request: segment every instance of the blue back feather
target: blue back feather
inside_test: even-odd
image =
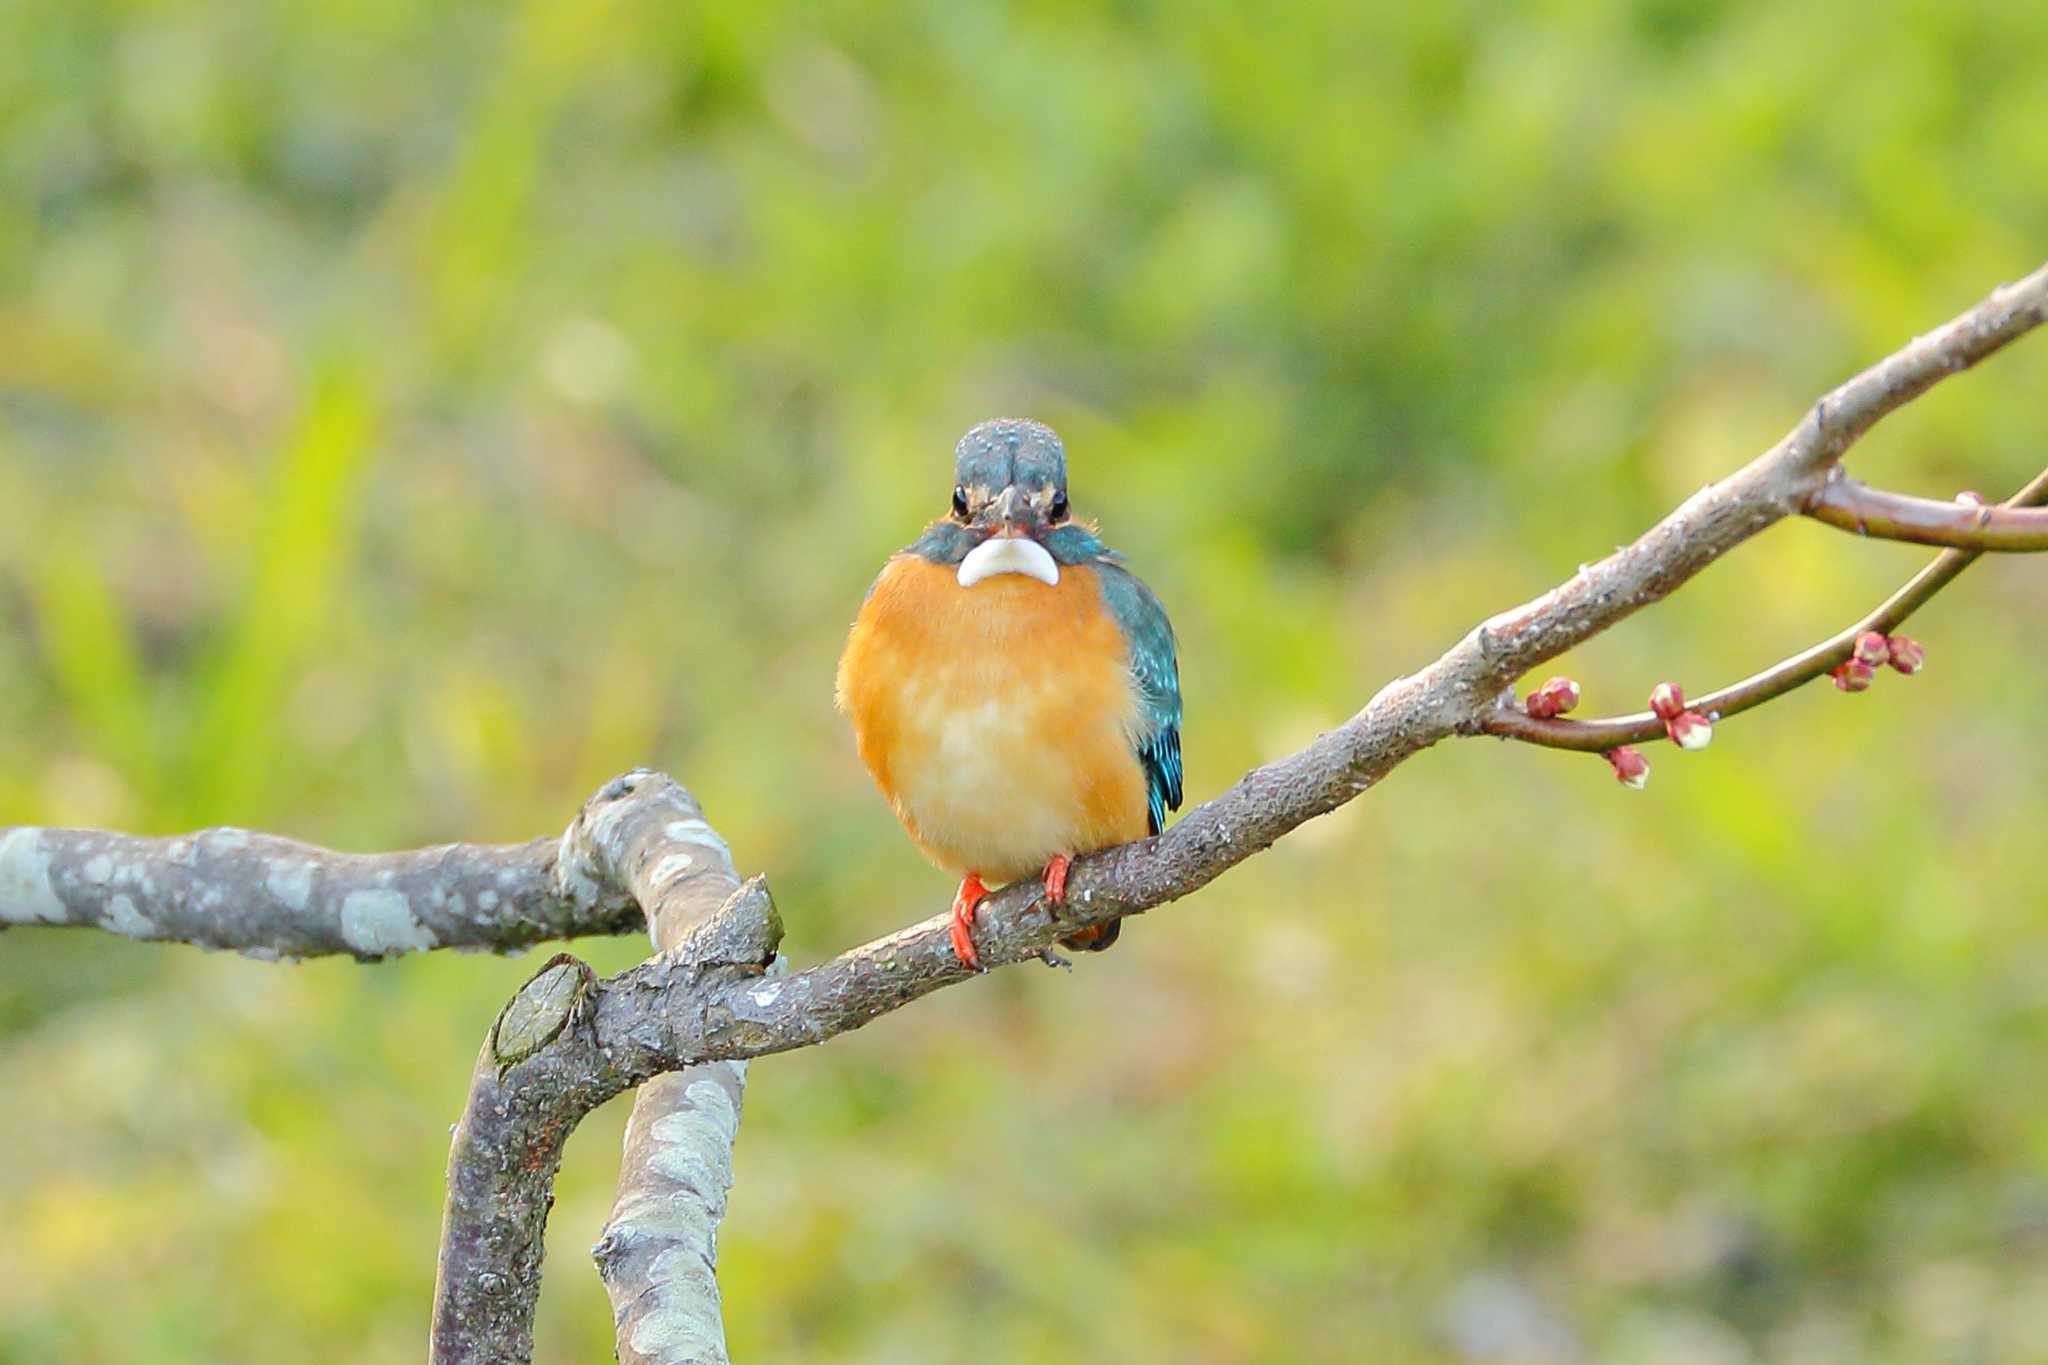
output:
[[[1165,825],[1167,811],[1180,808],[1184,796],[1180,730],[1182,714],[1174,632],[1164,608],[1152,591],[1120,562],[1120,558],[1105,549],[1095,563],[1106,603],[1121,625],[1130,646],[1130,667],[1140,700],[1139,729],[1133,743],[1147,779],[1150,833],[1157,834]]]

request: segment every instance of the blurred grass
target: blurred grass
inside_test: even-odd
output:
[[[363,849],[551,830],[610,772],[654,762],[694,785],[747,866],[773,874],[800,961],[930,912],[944,893],[868,789],[828,697],[839,637],[878,561],[943,507],[951,439],[992,412],[1040,415],[1069,438],[1078,500],[1166,597],[1182,634],[1193,798],[1323,729],[1484,615],[1546,587],[1778,436],[1822,388],[2039,262],[2048,223],[2048,10],[2031,3],[1554,3],[1534,7],[1120,6],[196,5],[14,0],[0,73],[0,820],[167,829],[234,821]],[[2048,1361],[2048,960],[2037,850],[2048,807],[2039,563],[1986,562],[1928,611],[1929,673],[1853,699],[1812,691],[1754,715],[1632,797],[1589,761],[1487,744],[1443,748],[1065,977],[1006,975],[755,1071],[723,1261],[731,1337],[742,1360]],[[485,1023],[530,964],[475,957],[285,968],[77,935],[10,933],[0,956],[0,1360],[417,1359],[429,1290],[446,1130]],[[1918,553],[1797,525],[1742,550],[1678,600],[1569,659],[1595,710],[1631,708],[1660,676],[1710,686],[1835,629],[1911,570]],[[1921,491],[2004,490],[2037,469],[2048,343],[2035,340],[1914,405],[1856,451],[1860,473]],[[604,1358],[607,1313],[583,1253],[603,1220],[622,1114],[606,1111],[574,1143],[556,1212],[541,1358]],[[622,941],[586,946],[606,971],[640,955]]]

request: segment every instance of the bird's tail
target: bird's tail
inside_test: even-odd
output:
[[[1100,952],[1113,946],[1120,935],[1121,919],[1084,929],[1060,940],[1062,946],[1078,951]]]

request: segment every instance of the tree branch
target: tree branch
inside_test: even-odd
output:
[[[567,1137],[590,1110],[655,1074],[622,1070],[595,1013],[602,986],[583,963],[558,955],[506,1005],[480,1053],[451,1149],[430,1353],[436,1363],[528,1361],[552,1187]],[[642,966],[635,988],[701,993],[737,966],[757,975],[771,959],[782,930],[763,882],[753,880],[720,902],[711,895],[731,874],[730,855],[686,791],[665,777],[642,771],[616,779],[593,798],[562,840],[563,876],[593,886],[626,888],[675,945]],[[683,1231],[657,1218],[654,1204],[693,1196],[722,1207],[723,1184],[660,1168],[662,1155],[728,1166],[738,1101],[712,1133],[656,1134],[641,1146],[657,1170],[625,1173],[613,1228],[597,1252],[616,1305],[621,1294],[650,1294],[654,1301],[617,1311],[620,1330],[653,1343],[630,1359],[720,1360],[724,1351],[714,1286],[706,1300],[716,1217]],[[686,1265],[654,1264],[664,1246],[680,1250]]]
[[[1959,501],[1944,502],[1876,489],[1856,481],[1839,468],[1805,509],[1806,515],[1831,526],[1876,538],[1984,552],[2028,553],[2048,550],[2048,510],[2009,502],[2001,506]]]
[[[638,1088],[625,1132],[622,1168],[613,1213],[592,1252],[609,1295],[614,1316],[617,1357],[623,1365],[725,1365],[727,1359],[716,1270],[716,1240],[732,1178],[732,1155],[744,1097],[746,1062],[714,1062],[656,1078]],[[649,917],[656,952],[677,951],[742,888],[729,848],[699,815],[666,831],[670,836],[697,832],[704,848],[685,876],[665,883]],[[763,884],[747,883],[748,902],[734,908],[743,923],[773,913]],[[673,795],[694,807],[687,792],[676,786]]]
[[[365,961],[439,947],[518,950],[546,940],[632,931],[645,921],[635,901],[589,882],[562,878],[555,839],[508,846],[452,845],[391,854],[344,854],[269,835],[223,827],[171,838],[147,838],[106,831],[0,826],[0,929],[18,925],[93,927],[141,940],[181,942],[269,959],[347,953]]]
[[[1690,701],[1691,708],[1715,719],[1736,715],[1783,695],[1823,675],[1849,659],[1859,638],[1870,631],[1889,635],[1981,556],[1981,549],[1952,549],[1944,551],[1869,614],[1818,644],[1741,681]],[[1487,733],[1547,747],[1587,752],[1605,752],[1621,745],[1648,742],[1666,737],[1666,721],[1648,711],[1600,719],[1574,720],[1535,717],[1516,707],[1503,705],[1489,712],[1484,720]],[[2048,470],[2044,472],[2006,501],[2001,508],[2036,508],[2048,503]]]

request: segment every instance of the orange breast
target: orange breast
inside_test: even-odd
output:
[[[1011,573],[962,589],[953,569],[901,554],[889,563],[856,621],[838,671],[838,701],[853,723],[860,757],[914,839],[932,860],[955,872],[1002,883],[1037,873],[1054,854],[1084,852],[1141,837],[1148,831],[1145,780],[1130,740],[1138,711],[1125,640],[1103,602],[1097,573],[1086,566],[1063,566],[1057,586]]]

